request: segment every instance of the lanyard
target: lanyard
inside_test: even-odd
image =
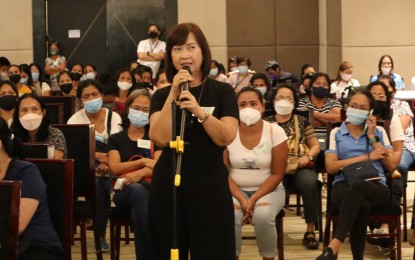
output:
[[[157,46],[159,42],[159,39],[154,45],[154,47],[151,40],[149,38],[150,48],[152,53],[153,51]]]

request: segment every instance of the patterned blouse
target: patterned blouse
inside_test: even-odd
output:
[[[300,156],[302,155],[306,155],[309,149],[308,148],[306,141],[316,136],[315,135],[314,129],[307,118],[302,116],[297,115],[298,119],[299,127],[299,135],[300,133],[299,141],[299,151],[297,152]],[[287,121],[283,123],[278,123],[274,116],[270,116],[263,119],[266,121],[272,123],[276,123],[283,128],[288,138],[289,152],[291,154],[295,154],[295,137],[296,139],[295,128],[294,118],[293,116]]]
[[[66,142],[65,138],[63,134],[59,129],[52,127],[48,126],[50,127],[48,129],[49,133],[48,137],[46,141],[47,142],[49,146],[53,146],[55,150],[60,150],[64,152],[64,157],[62,158],[66,158],[67,156]]]

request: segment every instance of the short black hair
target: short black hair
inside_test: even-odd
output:
[[[80,99],[82,95],[83,89],[91,85],[95,87],[101,94],[103,93],[101,84],[96,80],[92,79],[86,79],[88,80],[81,81],[77,89],[77,98]]]
[[[283,88],[289,89],[292,92],[294,100],[294,110],[298,108],[299,103],[299,99],[297,91],[295,87],[286,84],[280,85],[275,89],[275,96],[273,98],[274,101],[276,96],[279,90]]]
[[[5,66],[9,67],[11,63],[10,62],[6,57],[2,56],[1,58],[0,56],[0,67]]]
[[[265,86],[266,84],[267,92],[271,86],[271,84],[269,80],[268,76],[263,73],[256,73],[254,74],[253,74],[250,80],[250,85],[253,86],[254,81],[258,79],[260,79],[264,80]]]
[[[0,139],[2,143],[2,146],[5,151],[8,155],[8,156],[12,158],[23,159],[22,152],[22,145],[20,139],[14,136],[12,136],[12,132],[11,132],[5,119],[1,117],[0,118]]]
[[[255,92],[258,97],[258,98],[262,105],[264,103],[263,96],[261,92],[255,88],[251,86],[245,86],[247,87],[243,87],[237,94],[237,100],[239,99],[240,95],[246,92],[253,91],[251,92]]]

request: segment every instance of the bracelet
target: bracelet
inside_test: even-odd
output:
[[[200,119],[201,118],[198,118],[198,122],[203,124],[210,116],[210,114],[206,111],[203,112],[205,113],[204,118]]]

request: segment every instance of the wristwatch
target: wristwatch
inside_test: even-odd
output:
[[[310,161],[313,161],[314,159],[312,155],[307,154],[307,158],[308,157]]]
[[[370,142],[368,143],[373,144],[380,141],[379,137],[378,136],[374,136],[373,138],[368,141]]]

